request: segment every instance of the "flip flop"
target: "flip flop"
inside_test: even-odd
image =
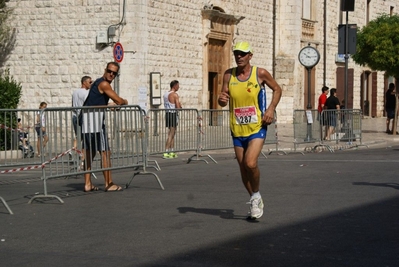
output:
[[[98,191],[99,189],[99,188],[95,186],[91,186],[93,187],[89,190],[85,190],[84,188],[84,192]]]
[[[118,192],[123,191],[122,187],[120,186],[118,186],[111,182],[104,190],[106,192]],[[116,189],[112,190],[108,190],[113,186],[115,185],[116,187]]]

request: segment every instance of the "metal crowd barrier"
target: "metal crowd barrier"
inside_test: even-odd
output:
[[[31,197],[29,203],[38,198],[56,198],[59,202],[64,203],[60,197],[48,194],[47,185],[48,180],[52,178],[72,176],[87,173],[94,173],[102,171],[130,168],[134,168],[139,171],[135,172],[128,185],[137,174],[149,174],[155,176],[161,188],[164,189],[159,177],[155,173],[147,172],[147,152],[145,133],[147,129],[144,121],[145,113],[139,106],[123,106],[119,107],[104,107],[98,108],[82,107],[81,111],[84,116],[82,127],[78,126],[78,148],[72,148],[74,135],[71,115],[74,108],[48,108],[40,110],[0,110],[1,114],[5,117],[21,116],[23,123],[31,128],[32,125],[37,126],[40,134],[34,134],[36,141],[47,135],[49,140],[45,147],[42,141],[37,148],[41,151],[39,158],[37,150],[35,157],[23,157],[23,153],[15,153],[2,159],[0,165],[2,169],[6,167],[29,165],[23,168],[4,170],[0,173],[37,169],[41,171],[41,177],[44,187],[44,193]],[[103,123],[106,127],[106,135],[112,155],[109,160],[108,166],[102,167],[101,155],[97,155],[93,161],[90,170],[85,169],[88,163],[86,152],[81,146],[83,136],[79,133],[95,133],[102,129]],[[89,141],[94,147],[102,144],[102,136],[94,134]],[[2,132],[12,131],[4,126]],[[34,124],[39,117],[39,124]],[[7,133],[3,136],[8,138]]]
[[[0,112],[0,156],[1,166],[6,166],[10,167],[15,166],[25,166],[39,161],[35,156],[37,149],[36,143],[37,139],[37,134],[35,128],[36,121],[39,109],[21,109],[17,110],[13,109],[2,109]],[[20,118],[19,126],[18,123],[18,118]]]
[[[315,142],[321,143],[321,126],[320,128],[321,119],[318,113],[318,110],[294,110],[293,117],[294,141],[294,150],[296,153],[298,145],[302,144],[317,143]]]
[[[322,136],[321,140],[323,145],[330,144],[334,144],[334,142],[336,146],[339,142],[345,142],[349,145],[356,146],[362,145],[362,111],[359,109],[343,109],[339,110],[323,110],[321,115],[323,119],[323,123],[321,126],[321,130]],[[356,142],[359,141],[359,144]]]
[[[197,148],[197,140],[196,136],[198,124],[197,123],[198,111],[194,109],[182,109],[178,111],[178,124],[174,140],[174,150],[178,152],[189,151],[195,151]],[[165,147],[169,129],[166,126],[165,117],[166,113],[166,109],[151,109],[147,112],[149,131],[148,150],[148,154],[158,154],[166,152]]]
[[[232,148],[233,146],[229,122],[229,110],[213,110],[179,109],[179,122],[174,140],[174,152],[194,151],[196,153],[188,159],[187,164],[194,160],[200,160],[208,163],[206,160],[201,158],[203,151]],[[152,155],[165,153],[165,145],[169,129],[165,126],[165,115],[168,110],[162,109],[150,109],[148,113],[149,122],[148,141],[148,154]],[[268,126],[268,132],[264,144],[267,145],[273,144],[277,147],[271,152],[279,151],[278,144],[276,120],[272,124]],[[210,158],[213,162],[217,163],[208,153],[206,157]]]
[[[298,144],[317,143],[311,150],[315,150],[319,147],[326,147],[330,152],[334,152],[334,145],[337,146],[339,142],[346,142],[347,145],[354,146],[358,146],[362,145],[362,114],[361,110],[355,109],[344,109],[340,110],[324,110],[319,114],[317,110],[294,110],[294,149],[296,150]],[[360,141],[359,145],[356,141]]]
[[[201,144],[201,150],[207,150],[233,148],[233,144],[231,134],[229,122],[229,110],[201,110],[202,117],[202,122],[201,131],[202,135]],[[269,154],[276,152],[281,152],[286,153],[278,148],[277,120],[277,116],[275,112],[275,119],[273,123],[268,126],[267,135],[263,145],[268,145],[272,144],[276,146]],[[262,154],[266,157],[263,152],[262,150]]]
[[[200,111],[199,124],[198,147],[197,154],[195,159],[199,161],[199,156],[201,156],[201,152],[204,151],[219,149],[227,149],[233,147],[230,128],[229,123],[229,110],[204,109]],[[218,163],[208,153],[206,157],[210,158],[213,162]]]
[[[39,181],[40,173],[41,163],[39,158],[35,157],[36,150],[37,136],[35,129],[36,120],[39,110],[37,109],[21,109],[17,110],[13,109],[2,109],[0,112],[0,174],[11,176],[14,173],[28,170],[37,171]],[[6,201],[0,196],[1,201],[11,215],[13,213]]]
[[[275,145],[275,149],[270,150],[268,154],[270,155],[271,154],[274,152],[278,153],[280,152],[284,154],[284,155],[288,154],[284,151],[279,149],[278,131],[277,124],[277,114],[278,113],[274,112],[274,122],[269,125],[268,125],[266,138],[264,142],[264,145]],[[266,159],[267,157],[263,151],[261,153]]]
[[[78,135],[74,134],[72,119],[72,107],[39,109],[31,110],[0,110],[0,136],[4,142],[1,153],[5,154],[0,160],[0,169],[2,174],[28,170],[42,180],[44,189],[43,194],[36,195],[31,198],[29,203],[38,198],[54,198],[63,203],[61,198],[53,194],[49,194],[47,189],[48,181],[53,178],[75,176],[89,173],[96,178],[95,173],[103,171],[130,168],[137,170],[126,185],[128,187],[136,175],[147,174],[155,176],[161,188],[165,189],[156,173],[147,172],[147,168],[154,167],[149,165],[149,156],[164,153],[168,130],[165,124],[165,115],[167,111],[163,109],[150,109],[147,114],[138,106],[102,107],[95,108],[89,107],[80,108],[83,118],[83,124],[77,127]],[[204,151],[229,148],[233,148],[229,124],[229,110],[211,110],[179,109],[179,121],[174,141],[174,152],[195,152],[189,159],[187,163],[196,160],[207,162],[200,153]],[[91,163],[91,169],[87,170],[88,156],[82,146],[82,142],[91,142],[94,147],[102,143],[101,135],[94,135],[87,141],[83,134],[88,133],[95,133],[101,131],[104,123],[106,130],[106,135],[111,153],[108,165],[102,166],[101,155],[95,151],[96,157]],[[268,127],[268,133],[264,145],[277,145],[274,151],[278,151],[277,126],[275,122]],[[26,133],[27,143],[32,149],[21,146],[22,142],[18,140],[19,133]],[[37,140],[43,140],[44,136],[48,137],[47,145]],[[76,135],[78,147],[73,147],[73,139]],[[19,129],[16,123],[18,117],[22,119]],[[9,209],[4,199],[0,198],[4,206]],[[155,169],[160,170],[159,166],[156,162]],[[211,156],[207,155],[213,161],[217,163]]]
[[[0,195],[0,199],[5,208],[6,208],[11,215],[13,215],[14,214],[10,208],[7,203],[4,199],[4,197],[3,199]]]
[[[200,140],[202,119],[198,110],[194,109],[178,109],[178,125],[176,128],[176,133],[174,139],[174,153],[193,151],[195,154],[189,158],[187,164],[194,160],[199,160],[208,163],[205,159],[200,159],[201,145]],[[166,152],[165,146],[169,130],[167,126],[166,128],[165,116],[168,111],[164,109],[149,109],[148,114],[148,155],[162,154]],[[209,155],[207,156],[216,163],[216,161]]]
[[[201,111],[201,122],[200,127],[201,139],[200,141],[202,150],[227,149],[233,147],[230,128],[229,123],[229,110],[216,110],[206,109]]]

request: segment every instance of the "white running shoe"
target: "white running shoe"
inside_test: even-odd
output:
[[[250,200],[250,215],[251,219],[257,219],[263,216],[263,210],[264,206],[262,198],[254,198]]]

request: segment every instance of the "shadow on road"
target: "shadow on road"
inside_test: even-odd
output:
[[[357,185],[370,186],[385,187],[389,187],[394,189],[399,190],[399,184],[397,183],[377,183],[361,182],[354,182],[353,185]]]
[[[346,210],[341,212],[296,224],[247,236],[237,237],[228,242],[220,243],[194,251],[176,255],[170,258],[166,258],[161,261],[141,266],[274,266],[335,266],[359,266],[363,267],[372,266],[396,266],[399,261],[399,197],[358,208]],[[213,209],[197,209],[189,207],[178,208],[180,213],[193,212],[218,216],[222,218],[235,218],[233,210]]]

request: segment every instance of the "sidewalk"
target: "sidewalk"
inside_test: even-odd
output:
[[[367,117],[362,119],[362,138],[361,142],[357,140],[356,144],[359,145],[382,147],[387,146],[391,146],[399,143],[399,135],[390,135],[385,133],[386,125],[386,117],[377,118],[373,118]],[[286,151],[294,150],[294,132],[292,123],[286,124],[277,124],[278,130],[279,149]],[[311,146],[319,142],[314,142],[316,143],[311,143],[299,145],[297,148],[298,151],[303,151],[306,147]],[[343,142],[339,142],[335,148],[344,148],[349,146]],[[330,144],[334,145],[336,144],[333,140]]]

